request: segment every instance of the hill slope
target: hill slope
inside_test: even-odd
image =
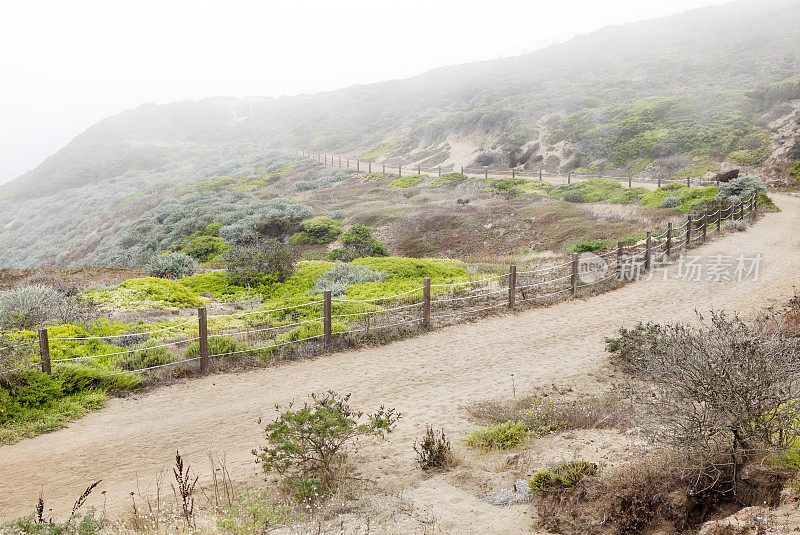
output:
[[[133,171],[150,172],[218,152],[229,143],[301,147],[414,162],[469,164],[483,148],[482,163],[573,169],[607,167],[639,172],[656,158],[681,157],[670,166],[700,174],[716,161],[726,158],[743,165],[763,162],[771,153],[768,134],[759,123],[759,117],[780,102],[800,97],[800,54],[800,2],[793,0],[744,0],[718,7],[708,7],[661,19],[607,28],[540,51],[516,57],[436,69],[418,77],[282,99],[247,99],[219,98],[160,105],[148,104],[101,121],[36,168],[4,187],[0,198],[21,199],[101,181]]]

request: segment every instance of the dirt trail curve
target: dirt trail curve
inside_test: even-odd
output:
[[[760,280],[747,282],[692,282],[675,279],[675,265],[667,282],[659,278],[635,283],[599,296],[455,326],[385,346],[346,352],[239,374],[217,375],[187,381],[133,398],[111,400],[105,409],[87,416],[62,430],[0,448],[0,519],[30,512],[41,491],[55,509],[65,511],[88,483],[102,478],[109,503],[120,502],[135,488],[137,476],[144,481],[171,463],[178,448],[197,466],[204,466],[208,450],[225,455],[235,478],[254,479],[258,470],[249,451],[262,441],[257,418],[272,418],[274,404],[305,396],[309,391],[329,389],[353,393],[353,401],[369,409],[382,402],[405,413],[397,432],[375,449],[381,466],[371,469],[382,485],[405,484],[407,499],[435,508],[441,499],[440,520],[451,527],[464,522],[459,532],[482,532],[479,518],[500,514],[508,521],[510,512],[484,505],[470,493],[415,478],[410,444],[428,422],[459,435],[466,423],[457,405],[478,397],[510,395],[510,375],[514,373],[517,391],[552,381],[587,385],[608,371],[602,341],[617,328],[648,320],[693,320],[695,310],[723,309],[754,312],[792,297],[800,272],[800,199],[786,195],[774,195],[783,212],[766,216],[745,233],[734,233],[695,250],[691,254],[760,254],[764,257]],[[528,529],[522,512],[515,532]],[[97,495],[94,504],[103,503]]]

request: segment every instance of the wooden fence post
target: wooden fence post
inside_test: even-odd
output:
[[[743,221],[744,219],[744,201],[740,201],[739,204],[739,217],[740,221]]]
[[[687,181],[687,187],[690,187],[690,177],[687,176],[686,183]]]
[[[622,258],[624,249],[623,242],[618,241],[617,246],[617,265],[616,267],[618,280],[622,281]]]
[[[464,168],[465,167],[461,166],[461,173],[463,176],[464,172]]]
[[[515,177],[515,169],[512,169],[512,179],[516,178]]]
[[[52,374],[50,356],[48,332],[46,327],[38,329],[42,372],[48,374]]]
[[[516,265],[511,265],[509,273],[509,286],[508,303],[509,309],[514,309],[516,298],[517,269]]]
[[[539,173],[539,180],[542,180],[542,171],[540,168]]]
[[[430,327],[431,305],[431,280],[428,276],[423,279],[423,327],[427,328]]]
[[[199,342],[200,372],[203,374],[207,373],[208,365],[208,340],[207,317],[207,309],[203,307],[198,308]]]
[[[647,231],[645,255],[644,267],[645,271],[649,271],[651,266],[651,255],[652,235],[652,231]]]
[[[360,161],[358,158],[356,161],[356,168],[357,172],[360,172]]]
[[[571,293],[572,297],[575,297],[577,292],[578,278],[578,267],[579,253],[573,253],[572,256],[571,286]]]
[[[368,162],[368,173],[369,173],[373,172],[371,170],[371,165],[372,161],[370,159]]]
[[[660,188],[661,188],[661,178],[659,175],[658,180],[657,187]]]
[[[632,188],[632,176],[629,176],[628,185],[629,188]]]
[[[571,182],[571,172],[568,172],[568,179],[567,184],[570,184]]]
[[[665,253],[668,257],[671,253],[672,245],[673,223],[669,221],[667,231],[666,246]]]
[[[441,173],[442,169],[440,164],[438,167],[438,172],[437,176],[440,177],[441,175]]]
[[[418,175],[421,174],[421,167],[418,163],[417,169],[417,173]]]
[[[687,216],[687,222],[686,243],[686,247],[687,249],[691,247],[691,238],[692,222],[692,218],[691,214]]]
[[[382,173],[384,173],[385,175],[386,169],[385,161],[382,165]]]
[[[716,229],[719,233],[721,229],[721,225],[723,217],[723,209],[721,205],[720,205],[717,212]]]
[[[488,179],[488,169],[489,168],[485,169],[485,179]]]
[[[703,217],[702,230],[702,241],[704,242],[706,241],[707,233],[707,227],[708,213],[707,209],[704,213]]]
[[[324,344],[325,348],[329,347],[331,343],[332,329],[332,292],[328,290],[324,292],[323,328]]]
[[[402,165],[398,164],[398,178],[402,177]]]

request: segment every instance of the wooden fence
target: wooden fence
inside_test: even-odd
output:
[[[200,343],[197,356],[133,370],[142,372],[198,360],[201,373],[209,371],[209,360],[248,353],[273,355],[287,348],[297,351],[300,346],[316,351],[332,350],[336,337],[361,335],[403,326],[425,330],[480,317],[500,309],[515,310],[527,304],[551,303],[588,295],[587,289],[596,292],[616,288],[640,274],[652,270],[657,263],[662,266],[677,254],[702,243],[723,229],[723,223],[755,218],[757,207],[757,192],[746,199],[698,216],[690,214],[682,225],[675,226],[671,223],[660,233],[647,232],[644,239],[632,244],[619,243],[615,246],[594,253],[603,265],[596,273],[582,273],[579,253],[574,253],[568,262],[525,271],[512,264],[507,272],[476,280],[432,284],[430,278],[423,279],[422,286],[396,295],[364,300],[354,300],[333,296],[330,291],[324,292],[322,300],[276,310],[255,310],[210,317],[205,308],[199,308],[196,316],[179,324],[147,332],[101,337],[49,338],[47,328],[39,328],[38,336],[41,370],[51,374],[54,366],[69,361],[118,357],[130,354],[137,349],[124,348],[108,354],[50,359],[50,344],[55,341],[77,342],[101,339],[107,341],[113,339],[124,347],[126,337],[146,337],[184,328],[190,323],[197,322],[197,329],[191,337],[168,341],[154,347],[173,347],[194,342]],[[241,342],[257,345],[234,351],[210,354],[210,339],[232,336]],[[230,318],[248,322],[247,327],[225,328],[224,321]],[[107,374],[114,375],[127,372],[120,371]],[[299,320],[309,315],[312,319]]]

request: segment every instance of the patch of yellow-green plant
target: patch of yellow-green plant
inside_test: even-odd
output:
[[[112,290],[91,290],[82,294],[83,299],[103,310],[124,311],[132,311],[156,309],[187,308],[203,306],[207,300],[198,296],[188,288],[176,281],[151,277],[128,279]]]
[[[393,188],[407,188],[417,186],[425,180],[429,178],[429,175],[425,174],[417,174],[415,175],[405,176],[394,180],[387,185],[388,187]]]
[[[614,204],[630,204],[635,203],[645,195],[648,190],[644,188],[626,188],[618,180],[610,178],[594,178],[572,184],[556,186],[549,191],[550,196],[564,201],[582,203],[607,202]]]
[[[358,159],[365,160],[369,160],[388,153],[395,150],[396,144],[393,142],[385,142],[368,151],[363,153],[359,155]]]
[[[715,163],[707,156],[694,156],[689,166],[688,166],[683,169],[676,172],[671,178],[676,180],[703,176],[715,167]]]
[[[106,396],[103,392],[93,389],[79,392],[54,401],[46,406],[28,409],[16,418],[0,426],[0,444],[11,444],[23,438],[27,438],[66,427],[69,422],[82,417],[91,411],[102,408],[106,401]]]
[[[761,164],[768,158],[771,152],[771,133],[764,131],[757,131],[749,135],[740,141],[736,149],[727,156],[727,160],[743,166],[752,166]]]
[[[288,171],[294,168],[296,164],[290,163],[258,176],[244,179],[242,183],[238,184],[235,189],[245,191],[249,189],[264,187],[269,185]]]
[[[452,172],[448,173],[444,173],[434,179],[427,187],[433,188],[437,188],[461,182],[467,179],[467,176],[459,172]]]
[[[485,427],[474,431],[468,434],[465,441],[468,446],[487,451],[499,449],[504,450],[512,449],[522,445],[528,436],[528,431],[524,422],[514,422],[511,421]]]
[[[649,191],[643,195],[639,202],[643,206],[663,207],[665,199],[669,197],[674,197],[678,199],[679,204],[673,208],[685,213],[690,213],[713,200],[719,191],[717,187],[713,186],[699,187],[688,187],[680,183],[673,183],[661,187],[653,191]]]
[[[583,460],[577,460],[562,463],[552,467],[541,469],[535,472],[528,482],[530,488],[533,493],[539,495],[544,495],[556,492],[571,492],[584,480],[588,477],[596,475],[599,467],[594,463]]]
[[[366,173],[359,175],[359,178],[366,180],[374,181],[391,180],[395,178],[395,174],[380,172],[374,172],[370,173]]]

